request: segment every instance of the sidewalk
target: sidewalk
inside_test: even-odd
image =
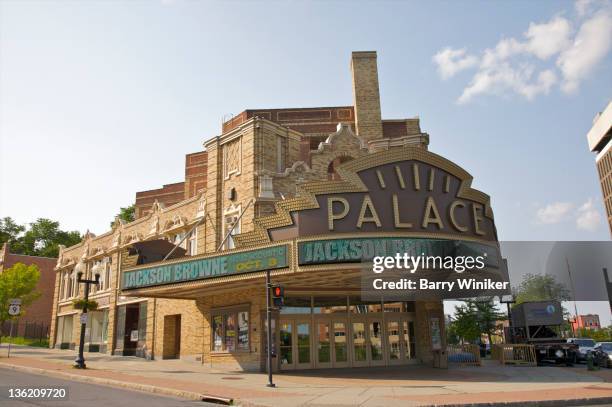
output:
[[[277,388],[266,388],[267,375],[262,373],[227,372],[214,369],[204,365],[176,360],[148,361],[133,357],[116,357],[90,353],[86,354],[88,369],[84,371],[72,369],[75,351],[46,349],[14,346],[11,351],[11,359],[6,358],[6,344],[0,346],[0,368],[12,368],[37,373],[194,399],[200,399],[204,394],[234,399],[235,404],[245,406],[346,406],[385,407],[430,405],[491,404],[539,402],[530,405],[549,405],[546,401],[557,400],[578,401],[588,399],[589,404],[612,403],[612,369],[589,373],[583,365],[572,368],[552,367],[502,367],[489,361],[482,367],[451,368],[443,370],[420,366],[409,366],[385,368],[364,368],[306,371],[278,374],[273,377]]]

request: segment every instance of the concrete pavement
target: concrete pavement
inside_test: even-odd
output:
[[[275,375],[276,389],[266,388],[267,375],[260,373],[231,372],[218,370],[205,365],[177,360],[147,361],[139,358],[106,356],[93,353],[86,355],[89,370],[81,371],[71,368],[75,355],[75,351],[15,347],[10,360],[5,358],[5,348],[0,349],[0,367],[12,367],[23,371],[44,372],[49,375],[102,384],[127,387],[193,399],[206,395],[221,396],[234,399],[237,404],[248,406],[343,406],[388,407],[418,405],[450,405],[484,403],[522,403],[537,401],[541,404],[555,400],[563,400],[563,405],[570,405],[572,399],[576,405],[585,405],[588,398],[590,404],[605,402],[612,403],[612,369],[589,373],[584,366],[572,368],[552,367],[501,367],[493,362],[488,362],[482,367],[453,368],[442,370],[421,366],[305,371],[279,374]]]

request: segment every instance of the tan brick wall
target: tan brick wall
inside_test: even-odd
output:
[[[381,114],[376,52],[352,52],[351,68],[353,81],[353,90],[355,113],[355,121],[357,133],[362,138],[367,141],[383,137],[383,132]]]

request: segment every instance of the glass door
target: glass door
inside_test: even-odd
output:
[[[317,318],[315,321],[315,333],[316,337],[315,350],[315,367],[320,368],[332,367],[331,328],[331,321],[327,319],[321,319]]]
[[[351,323],[351,336],[352,350],[351,348],[352,364],[354,366],[368,366],[368,354],[366,336],[366,323],[364,319],[357,320],[353,319]]]
[[[289,320],[281,320],[279,325],[279,347],[280,369],[283,370],[295,369],[295,361],[293,353],[293,329],[294,325],[293,321]]]
[[[332,363],[334,367],[345,367],[349,366],[348,331],[347,320],[338,320],[334,319],[332,324],[333,332],[333,353],[332,351],[333,358]]]
[[[295,342],[294,347],[295,351],[294,358],[296,361],[296,368],[308,368],[312,367],[311,358],[311,348],[312,344],[311,337],[311,325],[309,320],[296,320],[295,324],[296,328]]]
[[[398,317],[392,319],[388,319],[386,323],[387,333],[386,332],[387,339],[388,361],[389,365],[400,364],[404,361],[404,353],[406,349],[405,340],[408,339],[407,335],[402,337],[405,333],[404,325],[405,327],[405,321],[401,321]]]
[[[385,360],[383,346],[383,336],[384,338],[383,329],[382,318],[370,319],[369,318],[368,325],[369,330],[368,334],[370,365],[372,366],[381,365],[385,365]]]
[[[416,347],[414,325],[414,321],[410,318],[406,318],[402,323],[403,334],[402,337],[402,342],[404,350],[404,354],[403,357],[405,361],[412,361],[416,362]]]

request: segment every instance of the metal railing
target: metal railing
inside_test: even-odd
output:
[[[13,321],[12,336],[15,337],[21,337],[27,339],[37,340],[41,343],[45,340],[49,340],[50,326],[51,325],[40,322],[29,322]],[[11,321],[4,321],[4,323],[0,325],[0,336],[2,336],[2,342],[7,341],[11,331]]]
[[[447,345],[447,359],[449,364],[455,364],[473,366],[481,366],[480,349],[478,345],[470,344],[464,344],[460,345]]]
[[[507,364],[529,366],[537,366],[535,348],[533,345],[523,344],[496,344],[492,346],[491,359],[499,361],[503,365]]]

